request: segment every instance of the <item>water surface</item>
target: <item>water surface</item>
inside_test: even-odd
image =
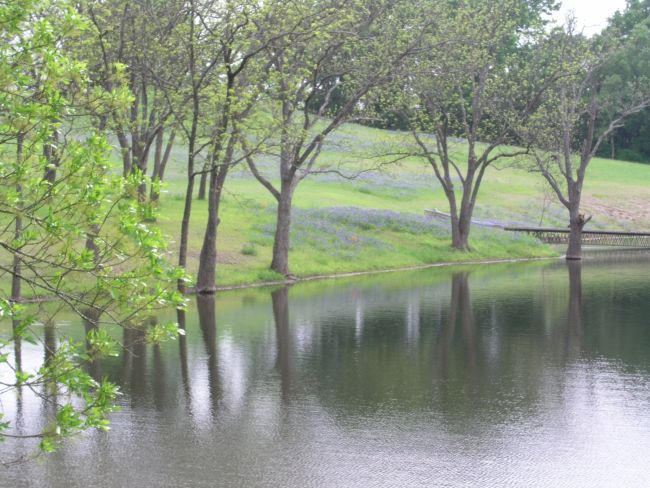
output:
[[[285,288],[222,293],[215,299],[196,297],[186,316],[186,338],[159,346],[144,346],[136,332],[126,330],[120,338],[125,347],[120,356],[92,367],[93,375],[108,377],[122,386],[121,411],[112,415],[111,433],[91,433],[69,441],[57,453],[2,470],[0,487],[157,486],[164,487],[348,487],[515,486],[528,487],[650,487],[650,255],[644,253],[592,254],[580,266],[554,261],[520,264],[443,268],[306,284]],[[27,394],[3,398],[3,408],[27,430],[42,421],[48,407]],[[3,459],[32,452],[33,444],[11,442],[0,446]],[[69,317],[59,322],[54,332],[83,336],[84,325]],[[43,351],[25,344],[23,362],[29,367],[42,361]]]

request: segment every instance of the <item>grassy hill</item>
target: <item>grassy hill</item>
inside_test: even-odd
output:
[[[530,238],[512,236],[497,230],[474,228],[471,237],[472,253],[458,253],[450,249],[448,226],[424,217],[424,208],[448,209],[446,199],[429,166],[414,159],[405,159],[398,164],[382,166],[381,171],[370,171],[350,180],[329,172],[312,175],[301,183],[296,191],[290,261],[292,272],[299,276],[413,266],[438,262],[499,258],[552,256],[556,252]],[[271,280],[279,278],[268,269],[273,241],[275,202],[268,192],[252,177],[244,165],[233,169],[228,179],[222,208],[218,242],[218,283],[222,285]],[[588,228],[633,229],[650,229],[650,165],[595,159],[589,168],[583,202],[585,212],[594,216]],[[540,175],[528,172],[521,161],[490,169],[483,184],[475,212],[476,219],[531,225],[567,226],[566,213],[546,187]],[[407,135],[349,124],[328,140],[320,160],[322,170],[335,168],[349,175],[373,167],[386,160],[378,155],[412,143]],[[172,240],[172,253],[178,236],[184,189],[184,152],[182,147],[176,147],[169,165],[166,182],[161,201],[159,223]],[[206,202],[196,200],[191,228],[190,271],[195,273],[207,213]],[[277,167],[272,157],[260,157],[260,166],[271,179],[276,179]],[[456,151],[462,160],[463,143],[459,140]]]

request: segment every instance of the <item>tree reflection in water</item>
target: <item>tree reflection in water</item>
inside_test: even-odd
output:
[[[568,309],[567,317],[568,321],[567,340],[567,347],[570,355],[579,355],[582,350],[584,345],[583,336],[583,327],[582,314],[583,306],[582,283],[582,262],[577,260],[568,260],[567,265],[569,277],[569,286]]]
[[[465,346],[466,356],[465,364],[469,378],[476,378],[478,355],[478,343],[476,333],[476,324],[472,306],[467,272],[463,271],[452,274],[450,305],[447,322],[443,324],[439,335],[437,349],[437,366],[440,376],[446,381],[449,377],[450,354],[453,349],[453,342],[456,331],[456,326],[459,321],[462,335]]]
[[[290,351],[291,349],[291,341],[289,321],[288,287],[283,287],[271,293],[276,333],[277,349],[277,361],[276,366],[279,370],[281,382],[281,397],[283,402],[288,402],[290,396],[292,379]]]
[[[198,294],[196,298],[200,327],[208,359],[208,375],[209,391],[213,414],[217,413],[221,397],[221,386],[219,377],[217,347],[216,311],[215,298],[215,294]]]
[[[182,309],[177,309],[177,323],[182,332],[178,338],[180,367],[183,389],[187,403],[191,402],[191,394],[189,377],[188,364],[187,337],[186,333],[187,329],[186,316],[186,311]]]

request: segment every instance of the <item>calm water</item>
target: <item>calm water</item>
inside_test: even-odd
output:
[[[595,254],[576,267],[552,262],[437,269],[300,285],[292,288],[223,293],[214,301],[204,297],[187,312],[187,338],[158,347],[143,346],[132,331],[119,338],[127,345],[119,358],[91,367],[94,374],[108,377],[122,385],[121,411],[113,415],[111,433],[91,433],[68,442],[58,453],[0,471],[1,487],[141,486],[146,487],[410,487],[414,486],[649,487],[650,479],[650,254]],[[3,397],[3,408],[27,429],[41,421],[46,407],[33,397]],[[0,447],[2,458],[30,453],[33,445],[11,443]],[[56,328],[82,338],[83,324],[63,318]],[[34,366],[43,359],[42,349],[25,345],[24,364]]]

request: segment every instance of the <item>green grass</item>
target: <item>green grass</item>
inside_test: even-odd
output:
[[[447,209],[447,201],[429,165],[411,158],[350,180],[331,174],[310,176],[299,185],[295,194],[290,269],[298,277],[417,266],[445,262],[554,256],[558,253],[532,239],[474,227],[471,237],[472,252],[460,253],[451,249],[448,231],[432,222],[422,223],[425,208]],[[282,277],[269,270],[275,218],[275,200],[242,166],[231,171],[226,184],[218,236],[218,285],[231,285],[277,281]],[[589,228],[640,230],[649,229],[650,165],[595,159],[589,167],[583,198],[585,213],[594,215]],[[547,191],[540,175],[525,171],[522,160],[488,169],[473,218],[531,225],[566,226],[566,212]],[[409,135],[349,124],[331,136],[320,158],[321,168],[335,168],[351,174],[386,160],[379,155],[412,144]],[[180,144],[174,148],[162,194],[157,223],[170,239],[169,260],[175,263],[184,195],[185,148]],[[195,200],[190,233],[188,270],[195,275],[207,216],[207,202]],[[261,171],[277,184],[277,167],[271,157],[260,157]],[[466,146],[459,141],[452,147],[461,164]],[[116,172],[122,169],[115,158]]]
[[[295,194],[294,232],[290,257],[290,270],[299,277],[316,275],[414,266],[442,262],[553,256],[555,251],[529,238],[517,238],[499,231],[489,231],[474,227],[471,238],[472,252],[460,253],[451,249],[448,234],[432,225],[432,232],[401,228],[402,219],[420,218],[425,208],[448,209],[447,201],[430,168],[420,160],[408,159],[397,165],[384,166],[381,172],[365,173],[361,179],[348,180],[329,175],[312,175],[299,185]],[[276,280],[280,277],[269,270],[272,249],[275,202],[268,192],[248,173],[245,166],[231,170],[221,210],[221,222],[218,235],[218,285],[231,285]],[[585,213],[594,215],[590,228],[637,229],[650,227],[644,220],[645,202],[650,201],[650,165],[595,159],[589,168],[583,200]],[[491,168],[486,175],[475,211],[474,218],[532,225],[541,225],[566,227],[566,212],[547,191],[541,176],[513,166],[524,166],[520,164]],[[349,174],[375,165],[383,159],[378,156],[386,147],[402,147],[410,142],[407,135],[349,124],[335,134],[325,148],[320,161],[322,168],[335,167]],[[183,203],[184,181],[184,160],[183,147],[175,148],[160,206],[159,225],[172,239],[169,259],[176,260],[174,255]],[[207,214],[206,201],[195,201],[190,236],[189,272],[195,273]],[[388,226],[368,225],[363,218],[383,212],[395,212]],[[277,168],[270,157],[264,157],[262,171],[275,182]],[[459,142],[454,149],[461,162],[465,145]],[[347,212],[355,216],[352,222],[338,215]]]
[[[381,210],[398,212],[405,215],[423,215],[424,208],[435,206],[445,208],[438,192],[426,185],[410,186],[408,181],[420,179],[421,174],[431,175],[427,168],[416,162],[408,162],[385,173],[351,181],[330,176],[307,179],[298,188],[295,197],[294,233],[307,235],[294,235],[290,256],[291,270],[297,276],[305,276],[414,266],[438,262],[553,255],[553,251],[529,239],[513,239],[498,233],[482,233],[472,242],[473,250],[469,253],[457,253],[450,248],[448,236],[440,232],[419,232],[414,235],[399,228],[399,217],[391,228],[328,221],[327,215],[307,215],[307,224],[295,221],[301,212],[312,212],[322,209],[353,208],[353,213],[363,214],[365,210]],[[222,205],[218,241],[218,284],[229,285],[276,280],[282,278],[268,269],[271,259],[275,203],[271,196],[242,168],[232,171]],[[356,126],[348,126],[336,142],[323,153],[323,164],[340,166],[351,172],[374,164],[373,154],[365,147],[394,142],[395,134]],[[177,241],[184,188],[182,150],[172,161],[160,209],[159,224],[165,232]],[[190,239],[189,272],[195,273],[207,213],[206,202],[195,201]],[[325,231],[308,228],[311,223],[329,225]],[[344,232],[346,243],[337,238],[336,232]],[[272,179],[274,168],[270,163],[266,171]],[[175,259],[173,253],[176,243],[172,242],[170,259]]]

